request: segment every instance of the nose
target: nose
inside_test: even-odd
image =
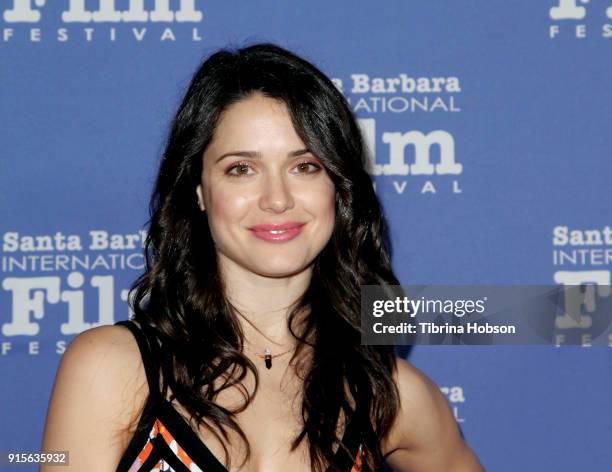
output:
[[[276,175],[269,174],[267,178],[262,181],[262,189],[260,201],[260,208],[265,211],[272,211],[276,213],[280,213],[294,207],[294,202],[289,182],[281,175]]]

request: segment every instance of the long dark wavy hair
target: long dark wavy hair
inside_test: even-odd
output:
[[[360,285],[400,285],[391,268],[389,241],[383,215],[366,167],[367,159],[360,131],[347,101],[333,83],[311,63],[274,44],[257,44],[242,48],[219,50],[206,59],[196,72],[173,120],[150,205],[150,217],[145,251],[146,269],[130,290],[133,317],[148,335],[165,348],[157,352],[163,378],[162,393],[165,399],[169,389],[199,427],[204,424],[221,440],[229,464],[227,427],[235,430],[246,443],[246,461],[250,454],[247,438],[233,416],[247,407],[253,396],[243,388],[244,402],[238,410],[229,410],[215,403],[216,396],[226,388],[239,387],[250,370],[258,386],[257,368],[242,352],[244,337],[235,308],[228,301],[217,263],[217,256],[206,217],[198,207],[195,189],[201,180],[203,153],[211,141],[221,114],[231,105],[257,92],[285,103],[296,131],[309,150],[321,161],[336,188],[336,221],[331,239],[314,260],[311,282],[288,316],[288,326],[298,345],[292,360],[308,349],[310,357],[302,387],[302,431],[292,440],[292,451],[306,439],[313,471],[336,470],[334,446],[350,451],[336,434],[340,419],[361,421],[362,443],[368,453],[371,467],[380,469],[384,460],[380,445],[399,411],[399,394],[392,376],[395,368],[393,346],[361,346],[360,327]],[[296,323],[305,308],[308,314],[304,322]]]

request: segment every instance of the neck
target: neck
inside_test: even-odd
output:
[[[285,277],[273,277],[257,274],[243,267],[224,257],[220,257],[220,267],[227,297],[232,305],[237,311],[237,317],[244,332],[246,344],[250,346],[252,351],[262,353],[266,347],[271,348],[273,354],[292,347],[296,343],[288,328],[288,316],[299,299],[309,286],[312,272],[310,267],[298,273]],[[299,326],[300,321],[296,320],[295,327]]]

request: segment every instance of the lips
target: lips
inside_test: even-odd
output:
[[[257,238],[271,242],[282,242],[290,240],[296,237],[301,231],[305,223],[297,222],[286,222],[281,224],[266,224],[256,225],[250,228],[249,228]]]

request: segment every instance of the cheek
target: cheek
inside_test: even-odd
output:
[[[322,188],[311,197],[312,206],[313,210],[320,216],[321,223],[325,225],[330,233],[335,223],[335,190],[333,186],[327,186]]]
[[[244,216],[247,211],[249,198],[247,195],[237,194],[236,189],[229,190],[222,187],[217,187],[211,189],[208,195],[208,206],[207,208],[211,229],[224,227],[232,223],[240,221]]]

